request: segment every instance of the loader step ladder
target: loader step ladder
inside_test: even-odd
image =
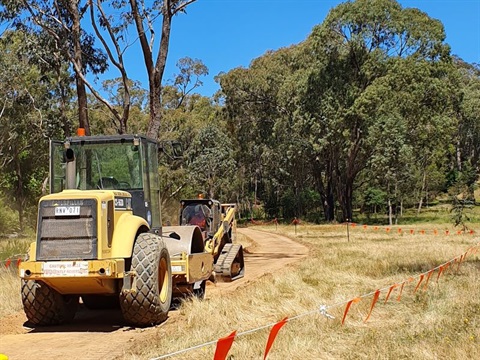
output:
[[[217,276],[221,276],[225,281],[233,281],[240,278],[244,277],[244,265],[243,252],[242,245],[236,244],[228,243],[224,245],[224,246],[219,257],[218,258],[214,269]]]

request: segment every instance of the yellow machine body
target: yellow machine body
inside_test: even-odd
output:
[[[206,280],[210,278],[214,269],[214,255],[205,251],[203,234],[198,226],[162,227],[161,217],[160,186],[158,175],[158,157],[159,143],[145,136],[124,134],[120,135],[71,137],[62,142],[54,140],[50,141],[50,193],[39,200],[36,239],[30,246],[27,259],[19,267],[22,301],[28,321],[35,325],[54,325],[72,320],[81,301],[87,308],[96,309],[119,307],[126,322],[136,326],[148,326],[161,323],[167,318],[172,300],[177,297],[196,296],[203,299]]]
[[[20,277],[25,280],[40,280],[62,294],[115,294],[122,290],[124,277],[129,276],[126,272],[126,263],[132,255],[132,251],[137,234],[149,231],[149,225],[143,218],[133,215],[131,207],[125,205],[132,196],[127,192],[115,190],[64,190],[64,191],[42,197],[39,202],[39,219],[37,227],[37,241],[32,243],[29,249],[27,261],[21,263],[19,269]],[[96,259],[85,259],[79,256],[65,260],[65,255],[58,254],[59,259],[52,261],[44,261],[38,258],[40,253],[37,245],[42,243],[41,234],[59,232],[69,232],[69,235],[74,236],[72,225],[68,215],[59,215],[52,217],[52,214],[68,211],[75,213],[75,204],[79,204],[86,199],[94,200],[96,217],[90,221],[96,221],[92,227],[97,229],[96,254],[90,254]],[[171,254],[172,272],[174,283],[189,284],[208,279],[213,269],[213,262],[212,255],[207,253],[200,253],[190,254],[187,248],[175,248]],[[44,202],[48,202],[51,213],[41,215]],[[185,234],[183,242],[189,244],[188,237],[193,235]],[[54,208],[63,207],[61,211]],[[45,225],[46,220],[51,223]],[[197,233],[197,238],[202,236]],[[61,229],[64,225],[66,230]],[[68,248],[64,251],[70,252]]]

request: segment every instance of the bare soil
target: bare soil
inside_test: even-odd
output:
[[[6,354],[10,360],[38,358],[59,359],[123,359],[129,348],[136,338],[152,335],[157,331],[156,327],[143,329],[130,327],[125,324],[119,310],[92,311],[81,306],[73,322],[67,325],[47,327],[29,328],[24,313],[20,312],[0,319],[0,354]],[[245,277],[230,283],[220,282],[207,284],[206,298],[210,298],[233,291],[240,287],[249,286],[263,275],[273,273],[282,269],[288,264],[299,260],[308,255],[308,249],[304,246],[278,234],[268,233],[246,228],[237,230],[254,241],[254,245],[245,250]],[[181,315],[174,310],[169,312],[169,319],[159,326],[163,327],[174,326],[176,322],[181,321]]]

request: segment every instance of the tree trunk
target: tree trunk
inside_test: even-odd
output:
[[[368,156],[365,152],[362,156],[361,152],[363,140],[363,134],[360,128],[362,121],[360,118],[350,119],[354,125],[351,131],[351,142],[345,162],[345,168],[343,171],[337,162],[336,167],[337,180],[339,183],[337,190],[337,195],[341,204],[343,213],[341,221],[353,221],[353,195],[355,179],[357,175],[365,166]],[[344,182],[344,186],[341,185],[342,181]]]
[[[339,219],[340,222],[352,221],[353,215],[353,179],[347,179],[343,188],[342,190],[340,185],[340,190],[338,195],[341,206],[342,212],[342,218]]]
[[[17,185],[15,193],[15,198],[16,206],[18,211],[19,221],[20,232],[23,233],[24,227],[24,219],[23,202],[24,196],[22,174],[21,166],[20,161],[21,161],[19,156],[17,156],[16,163],[16,167]]]
[[[23,233],[24,231],[24,212],[20,201],[18,199],[17,202],[19,223],[20,233]]]
[[[60,96],[59,111],[60,109],[60,117],[64,134],[63,133],[64,137],[71,137],[71,124],[66,113],[66,105],[68,101],[67,91],[62,81],[61,70],[60,66],[55,68],[57,77],[58,89]]]
[[[394,197],[395,203],[395,225],[399,224],[398,223],[398,189],[398,183],[396,180],[395,183]]]
[[[70,0],[70,11],[72,18],[72,31],[74,50],[74,56],[75,67],[78,72],[83,73],[84,68],[83,65],[81,44],[80,33],[81,35],[80,15],[78,11],[77,2],[76,0]],[[85,83],[79,74],[77,72],[75,76],[76,80],[76,84],[78,101],[79,121],[79,127],[85,129],[85,134],[90,136],[90,130],[88,118],[88,105],[86,87]]]
[[[320,166],[313,168],[315,178],[316,188],[321,198],[324,215],[324,219],[330,222],[335,220],[335,205],[332,181],[332,178],[327,176],[326,177],[327,186],[325,187],[324,181],[322,177],[322,172]]]
[[[417,215],[419,215],[423,204],[423,195],[425,190],[426,184],[426,170],[424,169],[423,177],[422,182],[422,186],[420,191],[420,195],[419,204],[417,211]]]
[[[150,80],[150,119],[147,132],[147,136],[153,139],[158,139],[159,131],[162,118],[162,101],[161,97],[162,83],[169,47],[169,43],[171,27],[172,14],[171,5],[171,0],[164,1],[163,10],[163,15],[162,32],[159,51],[152,78],[153,78],[153,84]]]
[[[327,193],[325,199],[323,199],[324,216],[325,220],[330,222],[335,220],[335,205],[333,193]]]
[[[456,151],[456,155],[457,169],[458,171],[462,171],[461,151],[461,147],[460,140],[457,140]]]
[[[87,95],[85,85],[82,79],[76,77],[77,93],[78,100],[79,122],[79,127],[85,129],[85,135],[91,135],[88,118],[88,108]]]
[[[388,200],[389,217],[389,225],[391,226],[393,223],[393,218],[392,203],[390,197]]]

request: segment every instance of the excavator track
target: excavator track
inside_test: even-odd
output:
[[[216,275],[220,277],[225,281],[233,281],[238,279],[244,277],[244,265],[243,252],[242,245],[236,244],[228,243],[224,245],[224,246],[219,257],[216,262],[214,268]]]

